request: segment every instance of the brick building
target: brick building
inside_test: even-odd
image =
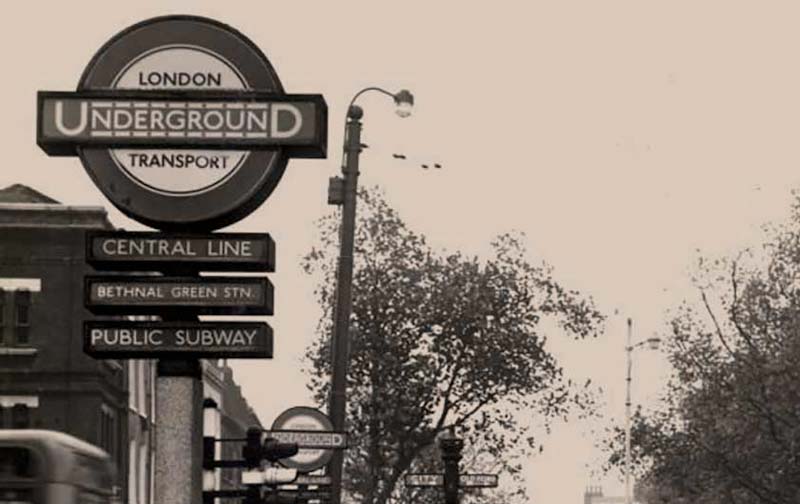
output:
[[[96,360],[83,353],[82,321],[95,317],[85,309],[83,298],[83,276],[94,272],[85,262],[85,231],[113,228],[103,207],[66,206],[26,186],[15,185],[0,190],[0,428],[37,428],[62,431],[101,447],[111,454],[118,469],[118,486],[126,504],[152,504],[155,439],[155,360]],[[224,361],[203,361],[204,394],[219,406],[205,428],[206,434],[218,437],[243,437],[247,427],[261,425],[233,379],[232,371]],[[216,478],[223,487],[238,486],[238,472],[227,471]],[[220,456],[238,458],[242,446],[229,445],[220,449]]]
[[[90,271],[85,264],[84,231],[91,229],[111,229],[104,208],[65,206],[25,186],[15,185],[0,191],[0,354],[0,428],[32,427],[62,431],[101,447],[111,454],[120,471],[118,486],[126,493],[127,459],[123,441],[128,438],[128,398],[125,368],[119,362],[94,360],[83,353],[81,321],[90,315],[84,307],[82,292],[83,276]]]
[[[253,427],[263,428],[258,418],[243,396],[239,387],[234,380],[232,369],[223,361],[222,369],[223,373],[221,415],[221,433],[223,438],[244,438],[248,428]],[[221,476],[221,488],[232,488],[240,486],[240,469],[223,469]],[[223,459],[235,459],[241,457],[241,445],[229,443],[223,443],[221,453]]]

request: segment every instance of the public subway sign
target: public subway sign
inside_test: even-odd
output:
[[[172,312],[188,312],[193,314],[248,315],[272,315],[274,303],[273,285],[266,277],[170,277],[86,276],[84,285],[85,305],[92,312],[98,314],[160,314]]]
[[[120,32],[103,46],[86,67],[75,92],[39,92],[38,99],[37,143],[47,154],[57,156],[77,155],[95,184],[118,209],[138,221],[163,230],[208,231],[234,223],[256,209],[275,189],[291,157],[325,158],[327,142],[327,107],[321,94],[287,94],[267,57],[246,37],[234,29],[217,21],[193,16],[166,16],[143,21]]]
[[[204,358],[273,358],[273,335],[271,327],[265,323],[257,322],[172,322],[93,321],[85,321],[84,326],[84,352],[96,358],[150,358],[173,357]]]
[[[260,271],[273,272],[275,267],[275,244],[268,233],[218,233],[196,234],[112,231],[91,231],[86,233],[86,252],[87,262],[98,269],[155,270],[169,270],[177,266],[187,269],[193,268],[199,271]]]

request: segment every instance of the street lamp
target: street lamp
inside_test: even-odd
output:
[[[353,256],[359,158],[362,147],[360,138],[362,124],[363,110],[354,103],[365,92],[379,92],[392,98],[397,106],[397,114],[401,117],[408,117],[413,106],[414,96],[406,89],[393,94],[379,87],[366,87],[355,94],[348,105],[345,129],[342,169],[343,177],[331,178],[328,196],[329,203],[342,206],[342,220],[340,236],[340,252],[338,264],[336,300],[333,317],[333,329],[331,345],[332,378],[329,411],[334,430],[339,432],[344,431],[344,425],[346,405],[346,380],[349,339],[348,335],[352,304]],[[332,481],[331,504],[341,504],[342,471],[344,455],[342,450],[335,450],[329,466],[329,471]]]
[[[661,342],[660,338],[652,337],[634,344],[632,342],[632,320],[628,317],[627,324],[627,341],[626,348],[627,363],[625,412],[626,416],[625,441],[625,504],[632,504],[630,475],[631,473],[631,407],[632,355],[634,349],[647,345],[650,350],[657,350]]]

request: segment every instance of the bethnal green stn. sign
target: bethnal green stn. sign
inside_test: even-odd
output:
[[[167,16],[141,22],[117,34],[98,51],[83,73],[76,92],[40,92],[38,96],[37,144],[49,155],[64,156],[77,155],[97,186],[123,213],[147,225],[166,230],[210,230],[230,224],[249,214],[267,198],[279,181],[290,157],[326,157],[327,107],[321,95],[287,95],[268,59],[248,38],[227,25],[209,19],[190,16]]]

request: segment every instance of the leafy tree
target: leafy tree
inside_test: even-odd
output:
[[[437,463],[438,451],[434,449],[437,436],[452,425],[468,445],[479,447],[506,473],[519,478],[519,468],[512,455],[524,445],[533,447],[534,441],[514,413],[520,411],[545,421],[565,414],[571,406],[587,407],[587,395],[564,379],[556,359],[546,350],[540,323],[543,317],[553,316],[566,331],[579,338],[593,334],[602,319],[589,302],[556,283],[549,268],[528,263],[519,235],[498,236],[490,259],[483,260],[458,253],[439,252],[430,247],[423,236],[411,231],[377,191],[360,191],[357,227],[347,406],[348,429],[354,442],[346,452],[345,489],[356,501],[371,504],[407,499],[408,495],[398,483],[407,470]],[[312,389],[323,404],[329,394],[331,317],[335,287],[335,262],[338,252],[338,217],[333,214],[320,222],[321,244],[305,257],[305,270],[320,277],[316,293],[323,310],[316,343],[308,350]]]
[[[700,262],[699,273],[695,279],[697,298],[684,303],[671,320],[668,353],[674,371],[666,390],[662,406],[654,412],[636,414],[632,431],[633,456],[642,479],[641,491],[649,504],[669,503],[674,504],[758,503],[785,504],[800,502],[800,294],[800,208],[798,204],[790,225],[772,229],[762,251],[744,251],[734,258]],[[612,465],[622,465],[622,430],[617,428],[610,444]]]

